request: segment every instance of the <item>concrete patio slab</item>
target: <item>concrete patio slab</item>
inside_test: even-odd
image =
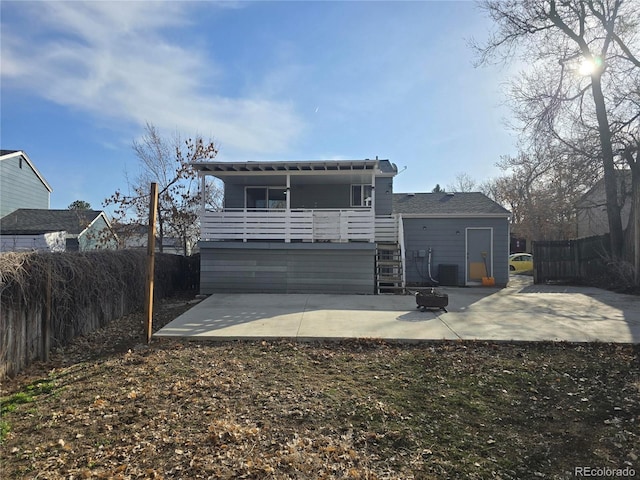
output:
[[[513,276],[507,288],[458,288],[444,287],[439,289],[449,294],[448,312],[417,310],[414,296],[406,295],[213,294],[154,334],[158,337],[186,337],[217,340],[288,338],[301,340],[324,339],[369,338],[409,341],[452,339],[511,341],[550,341],[640,343],[640,297],[620,294],[595,288],[539,285],[532,285],[531,277]]]

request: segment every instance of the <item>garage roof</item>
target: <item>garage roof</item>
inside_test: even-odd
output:
[[[510,217],[510,212],[506,209],[480,192],[465,192],[463,193],[399,193],[393,194],[393,213],[400,214],[407,217],[494,217]]]

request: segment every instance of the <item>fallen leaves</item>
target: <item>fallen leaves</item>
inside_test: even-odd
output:
[[[448,342],[425,345],[389,345],[375,340],[313,345],[275,342],[213,344],[159,340],[151,347],[118,337],[117,327],[91,337],[100,344],[120,345],[116,351],[100,357],[72,345],[46,374],[56,389],[47,389],[5,415],[12,428],[0,450],[8,478],[35,478],[39,472],[47,472],[47,478],[165,478],[349,478],[353,479],[438,478],[525,478],[535,471],[549,478],[567,476],[563,466],[596,460],[613,465],[637,464],[640,439],[640,375],[638,346],[543,344],[520,345]],[[9,386],[13,397],[44,374],[37,365]]]
[[[260,429],[254,425],[248,423],[244,425],[239,424],[225,420],[217,420],[208,428],[209,438],[213,445],[223,448],[227,448],[229,443],[235,444],[242,443],[255,439],[260,434]]]

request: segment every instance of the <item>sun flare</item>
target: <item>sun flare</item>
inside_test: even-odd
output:
[[[579,74],[583,76],[590,76],[602,67],[602,61],[598,56],[590,59],[586,58],[582,60],[578,68]]]
[[[578,72],[579,70],[580,75],[587,76],[591,75],[595,71],[596,67],[595,62],[586,59],[581,62]]]

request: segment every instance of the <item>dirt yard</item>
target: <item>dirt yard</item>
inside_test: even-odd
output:
[[[150,348],[142,343],[142,314],[127,316],[55,353],[49,365],[35,364],[18,377],[2,382],[2,418],[0,422],[1,478],[75,479],[194,478],[314,479],[321,478],[379,479],[496,479],[575,478],[575,467],[608,468],[610,473],[634,470],[640,477],[640,346],[599,344],[583,345],[542,343],[522,344],[451,342],[397,345],[374,341],[304,344],[283,342],[213,343],[155,339]],[[157,329],[189,307],[184,301],[161,305],[154,323]]]

